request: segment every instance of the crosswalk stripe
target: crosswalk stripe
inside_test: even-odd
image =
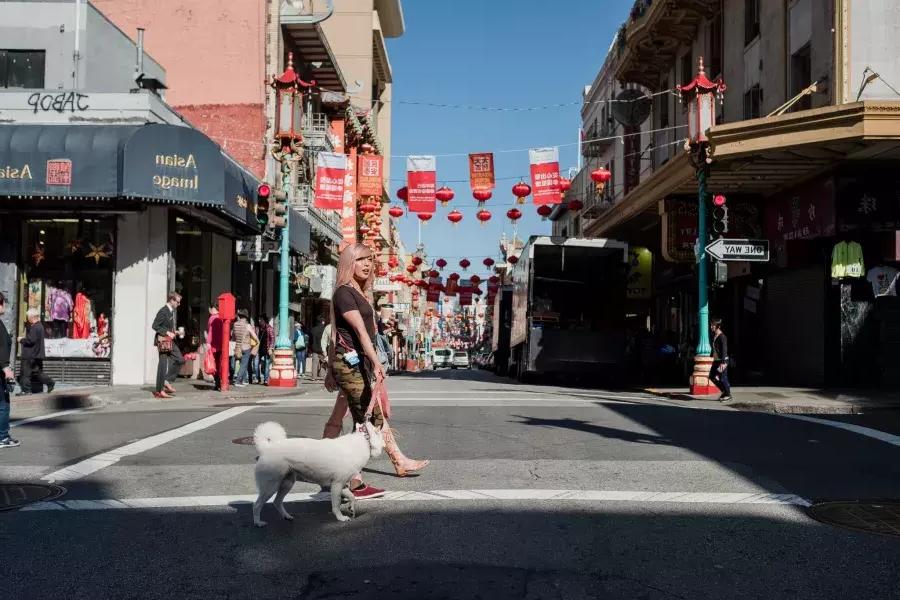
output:
[[[465,502],[490,500],[501,501],[573,501],[644,503],[712,504],[752,504],[810,506],[809,500],[796,495],[759,492],[739,493],[712,492],[706,493],[593,490],[503,489],[481,490],[396,491],[387,493],[382,500],[386,502]],[[21,511],[100,510],[151,509],[174,508],[211,507],[225,508],[255,502],[256,495],[232,495],[84,500],[64,500],[36,503],[22,508]],[[312,493],[291,493],[286,498],[286,502],[325,502],[331,500],[328,492]]]

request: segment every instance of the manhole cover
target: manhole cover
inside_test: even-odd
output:
[[[834,525],[854,530],[900,537],[900,501],[892,500],[879,501],[839,501],[818,503],[807,509],[808,514],[814,519],[826,524]]]
[[[56,485],[46,484],[20,483],[5,483],[0,485],[0,511],[13,510],[29,504],[44,501],[49,501],[59,497],[66,492],[65,488]]]
[[[231,440],[233,444],[244,445],[254,445],[253,436],[245,436],[247,437],[242,437]]]

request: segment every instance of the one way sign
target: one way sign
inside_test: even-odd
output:
[[[706,252],[711,256],[721,261],[742,261],[765,262],[769,261],[769,240],[727,239],[720,238],[706,246]]]

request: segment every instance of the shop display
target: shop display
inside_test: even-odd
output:
[[[842,241],[834,246],[832,253],[832,258],[831,275],[833,279],[848,278],[861,278],[865,272],[862,248],[859,243],[852,241]]]
[[[866,277],[867,281],[872,285],[874,297],[893,296],[897,296],[897,284],[900,273],[896,268],[889,266],[878,266],[869,270]]]

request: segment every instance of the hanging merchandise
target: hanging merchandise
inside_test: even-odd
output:
[[[363,154],[358,157],[357,171],[358,175],[357,192],[360,196],[370,196],[381,197],[383,186],[383,156],[371,154]]]
[[[471,153],[469,157],[470,187],[473,191],[484,190],[493,190],[495,186],[494,164],[493,153]]]
[[[407,161],[408,207],[411,212],[422,213],[434,213],[436,209],[436,160],[434,156],[408,156]]]
[[[90,244],[91,251],[86,254],[86,258],[92,258],[95,260],[95,264],[99,264],[100,260],[103,258],[109,258],[110,254],[107,250],[105,245],[101,244],[97,245],[93,244]]]
[[[874,297],[897,296],[897,283],[900,276],[900,271],[890,266],[877,266],[868,271],[866,278],[872,286]]]
[[[40,266],[41,262],[45,259],[45,252],[44,248],[42,244],[36,245],[34,253],[31,256],[35,266]]]
[[[833,279],[838,279],[846,277],[855,278],[862,277],[865,271],[864,266],[862,247],[856,242],[850,242],[842,241],[834,246],[832,253],[832,259],[831,274]]]
[[[71,337],[74,339],[85,339],[89,337],[90,333],[90,323],[89,319],[90,307],[90,301],[84,293],[78,292],[75,297],[72,315],[73,324]]]
[[[314,206],[319,209],[341,211],[343,206],[345,187],[345,180],[347,173],[347,155],[340,153],[333,153],[321,152],[317,154],[316,180],[314,198]]]
[[[536,205],[557,204],[561,202],[560,193],[560,182],[558,148],[542,148],[529,150],[530,167],[533,193],[533,200]]]

